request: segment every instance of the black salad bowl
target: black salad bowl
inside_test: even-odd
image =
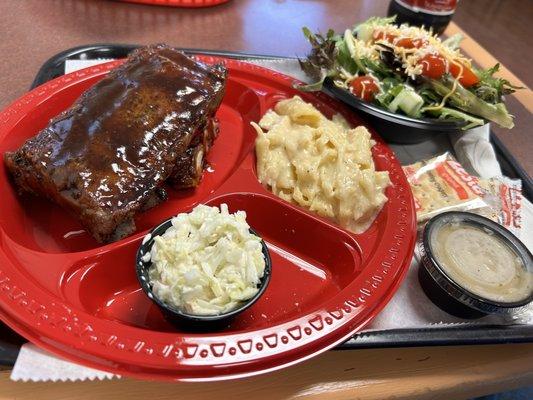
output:
[[[326,79],[323,87],[326,92],[336,98],[363,114],[364,119],[368,121],[376,130],[384,140],[391,143],[406,144],[413,144],[422,142],[430,139],[438,135],[452,134],[462,132],[466,123],[458,121],[433,119],[431,118],[415,118],[400,114],[391,112],[373,104],[364,101],[355,96],[347,90],[336,86],[331,79]]]

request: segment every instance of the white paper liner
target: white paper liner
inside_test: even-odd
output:
[[[11,374],[11,379],[15,381],[34,382],[50,381],[57,382],[96,380],[112,379],[114,377],[120,378],[120,376],[76,364],[65,360],[37,347],[31,343],[27,343],[22,346],[16,362]]]

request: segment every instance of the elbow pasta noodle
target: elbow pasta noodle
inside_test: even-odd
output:
[[[387,171],[376,171],[372,158],[371,149],[374,144],[367,129],[361,126],[353,129],[340,115],[335,115],[331,121],[312,105],[303,101],[298,95],[290,99],[280,101],[273,110],[269,110],[262,118],[259,124],[252,123],[258,134],[256,142],[257,170],[259,181],[276,195],[285,200],[299,205],[323,217],[329,218],[348,230],[359,233],[367,229],[373,221],[387,199],[384,192],[390,181]]]

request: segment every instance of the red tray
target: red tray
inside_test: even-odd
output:
[[[101,246],[85,233],[77,221],[58,207],[41,199],[19,198],[8,180],[4,164],[0,161],[0,317],[7,324],[29,340],[59,355],[84,365],[121,374],[153,379],[208,380],[246,376],[287,366],[322,352],[343,341],[370,321],[390,299],[406,272],[412,256],[416,233],[414,205],[408,183],[394,154],[376,134],[373,155],[378,170],[389,170],[392,185],[385,191],[389,199],[373,224],[364,234],[355,235],[274,196],[262,187],[255,176],[254,131],[249,121],[256,121],[279,100],[299,94],[329,116],[339,111],[353,124],[363,123],[344,106],[326,95],[299,93],[291,87],[294,79],[254,65],[233,60],[199,56],[205,62],[224,61],[230,71],[226,94],[217,115],[220,121],[221,133],[208,157],[211,168],[196,191],[169,191],[169,201],[137,217],[137,233],[118,242]],[[227,203],[231,210],[241,209],[247,211],[249,224],[267,241],[273,262],[272,279],[266,292],[256,304],[238,317],[228,330],[209,334],[192,334],[180,332],[166,322],[158,309],[143,293],[136,280],[134,264],[135,253],[144,234],[163,219],[190,209],[200,202],[210,204]],[[68,107],[84,91],[122,61],[115,61],[69,74],[36,88],[15,102],[0,114],[0,153],[15,149],[45,126],[49,119]]]
[[[133,3],[164,6],[179,7],[194,8],[209,7],[225,3],[230,0],[120,0],[118,1]]]

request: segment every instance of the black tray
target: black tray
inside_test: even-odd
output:
[[[533,326],[519,325],[511,326],[485,325],[483,326],[460,326],[433,328],[398,329],[357,334],[346,342],[336,347],[335,350],[369,348],[457,345],[491,344],[533,342]],[[52,57],[44,63],[38,72],[30,88],[31,89],[64,74],[65,60],[71,60],[109,58],[125,58],[130,51],[140,46],[125,44],[94,44],[68,49]],[[491,135],[491,141],[495,149],[504,174],[512,178],[520,178],[523,183],[523,195],[532,202],[533,194],[533,182],[531,178],[507,149],[495,135]],[[0,322],[0,365],[10,366],[14,364],[20,347],[26,341]],[[240,53],[226,51],[195,49],[182,49],[185,53],[211,55],[239,59],[281,59],[286,57]]]

